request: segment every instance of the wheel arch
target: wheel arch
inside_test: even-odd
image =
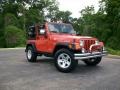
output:
[[[34,50],[34,52],[38,52],[37,51],[36,47],[34,43],[30,43],[26,45],[26,47],[25,52],[26,52],[28,47],[32,47]]]
[[[69,49],[67,50],[73,51],[73,50],[69,48],[69,44],[67,43],[60,43],[56,45],[53,52],[53,56],[58,50],[65,48],[63,49]]]

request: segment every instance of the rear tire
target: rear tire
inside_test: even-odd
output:
[[[27,46],[26,52],[26,56],[28,61],[31,62],[36,62],[37,55],[34,51],[33,47],[29,46],[28,48]]]
[[[76,67],[78,65],[78,61],[76,60],[74,60],[74,54],[70,51],[66,49],[62,49],[58,50],[55,54],[55,66],[57,69],[58,70],[61,72],[67,73],[73,71]]]
[[[98,57],[96,58],[95,58],[84,60],[84,63],[89,66],[94,66],[98,65],[101,61],[102,57]]]

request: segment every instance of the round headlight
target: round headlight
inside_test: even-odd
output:
[[[98,39],[97,41],[96,39],[95,44],[98,45],[99,43]]]
[[[84,46],[84,41],[82,40],[80,40],[80,46]]]

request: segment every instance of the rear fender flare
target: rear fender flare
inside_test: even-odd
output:
[[[33,48],[34,52],[38,53],[37,52],[37,50],[35,44],[36,43],[30,43],[26,45],[26,47],[25,52],[26,52],[28,47],[31,46]]]

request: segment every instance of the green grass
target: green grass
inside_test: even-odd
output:
[[[109,54],[115,55],[119,55],[120,57],[120,50],[115,50],[110,48],[106,48]]]

